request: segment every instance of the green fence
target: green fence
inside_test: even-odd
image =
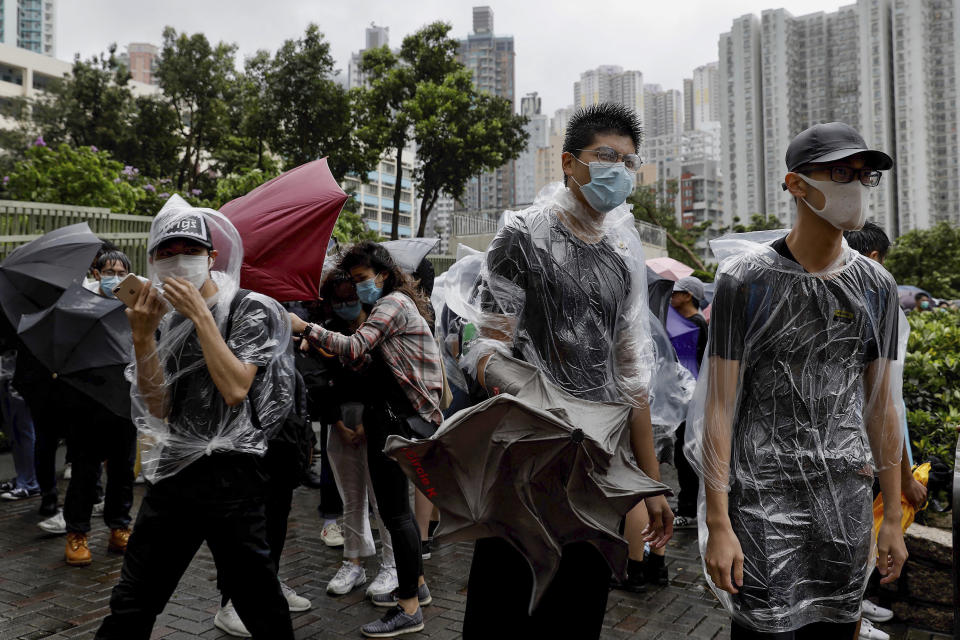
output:
[[[4,259],[13,249],[55,229],[72,224],[87,222],[92,232],[99,237],[113,242],[130,257],[135,272],[142,274],[146,273],[146,249],[152,217],[115,213],[103,208],[4,200],[0,200],[0,260]]]

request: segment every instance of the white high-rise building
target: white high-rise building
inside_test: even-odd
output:
[[[605,65],[594,69],[581,73],[580,80],[574,83],[574,108],[583,108],[603,102],[611,102],[621,104],[633,110],[643,119],[645,111],[643,74],[639,71],[623,70],[621,66]]]
[[[892,0],[890,31],[892,35],[893,86],[896,136],[896,176],[900,233],[928,227],[945,220],[955,226],[960,225],[960,160],[958,148],[958,96],[960,89],[960,0]],[[879,29],[888,29],[887,21],[879,20]]]
[[[392,229],[393,205],[395,193],[398,188],[396,179],[397,171],[395,150],[387,149],[382,155],[376,169],[367,173],[366,183],[354,174],[346,176],[341,186],[346,192],[356,198],[361,205],[360,214],[368,228],[388,238]],[[416,235],[419,222],[419,201],[411,179],[416,165],[416,147],[414,141],[410,140],[403,151],[401,162],[402,168],[399,208],[399,237],[411,237]],[[389,28],[372,25],[365,30],[365,48],[352,54],[348,74],[348,89],[365,85],[366,81],[359,69],[359,63],[365,50],[389,45]]]
[[[24,49],[55,58],[56,28],[56,0],[0,0],[0,43]]]
[[[720,109],[721,99],[719,71],[719,65],[716,61],[694,69],[691,81],[692,93],[691,101],[692,115],[692,128],[700,130],[720,130]]]
[[[658,137],[679,134],[684,131],[685,119],[684,96],[682,92],[677,90],[668,90],[664,91],[647,91],[645,97],[645,120],[644,125],[646,136],[651,137]]]
[[[719,70],[722,95],[720,108],[721,124],[721,164],[726,182],[725,215],[724,225],[729,226],[734,216],[748,221],[753,213],[764,211],[764,165],[763,160],[764,138],[762,100],[761,59],[760,55],[761,41],[760,21],[755,15],[749,14],[735,20],[730,31],[721,35],[719,41]]]
[[[524,96],[521,100],[521,114],[529,119],[524,128],[529,136],[526,148],[515,161],[516,171],[516,185],[515,194],[516,204],[521,205],[533,202],[538,190],[537,179],[537,163],[540,150],[549,146],[549,119],[547,115],[541,113],[541,98],[534,92]]]

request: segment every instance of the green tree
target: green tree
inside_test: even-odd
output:
[[[360,128],[360,136],[378,150],[392,150],[396,167],[391,238],[399,238],[399,210],[403,172],[402,162],[404,149],[415,134],[414,127],[417,121],[415,97],[424,84],[442,85],[446,77],[462,68],[455,56],[460,42],[449,36],[450,24],[435,22],[404,38],[399,55],[395,55],[386,47],[366,51],[361,62],[361,70],[369,84],[369,89],[356,91],[357,113],[362,114],[363,124]]]
[[[128,86],[129,72],[115,57],[116,44],[110,46],[107,56],[102,54],[85,61],[76,56],[70,75],[52,81],[32,102],[30,111],[33,124],[47,143],[54,146],[65,143],[78,147],[91,146],[117,153],[133,113],[133,96]]]
[[[421,197],[418,236],[424,237],[429,216],[441,193],[456,199],[462,198],[468,180],[479,173],[495,169],[518,157],[526,146],[528,135],[524,128],[527,118],[514,114],[512,103],[501,98],[479,93],[474,89],[471,73],[463,68],[448,74],[441,83],[422,82],[407,107],[414,124],[414,136],[417,144],[418,164],[414,171],[414,179]]]
[[[133,114],[129,125],[124,132],[118,134],[117,158],[125,164],[136,167],[144,174],[150,176],[172,176],[176,174],[181,149],[183,148],[183,139],[179,132],[177,113],[168,102],[159,97],[149,96],[136,97],[133,106]]]
[[[733,219],[732,232],[737,233],[741,233],[765,230],[775,230],[784,228],[784,224],[774,215],[765,215],[758,213],[753,213],[749,223],[745,225],[741,224],[741,219],[735,215]]]
[[[248,69],[248,73],[260,73],[263,68],[265,115],[255,115],[249,122],[252,131],[266,131],[270,149],[281,156],[287,169],[327,156],[331,172],[338,181],[351,171],[364,177],[375,165],[379,156],[379,149],[370,146],[355,134],[353,107],[349,93],[334,80],[334,61],[330,53],[330,46],[316,24],[309,24],[302,38],[285,41],[276,54],[268,69],[264,69],[262,59],[255,69]]]
[[[26,158],[15,166],[3,184],[3,197],[11,199],[99,207],[105,207],[117,212],[130,213],[135,211],[138,203],[145,195],[143,191],[122,178],[124,166],[112,158],[110,152],[87,146],[75,148],[63,143],[55,148],[47,147],[41,138],[26,153]]]
[[[935,297],[956,299],[960,297],[960,230],[946,222],[942,222],[929,229],[911,231],[899,237],[886,260],[885,265],[899,283],[912,285],[922,288]]]
[[[162,51],[157,73],[163,94],[177,114],[179,134],[184,142],[176,174],[176,187],[180,190],[195,188],[200,178],[202,160],[216,151],[229,130],[228,107],[236,97],[236,71],[234,65],[235,45],[222,43],[212,46],[204,34],[179,34],[170,26],[164,28]]]
[[[665,202],[661,201],[654,186],[639,186],[627,200],[632,205],[635,218],[663,228],[668,241],[668,256],[702,272],[710,273],[710,269],[700,260],[695,251],[696,244],[710,225],[709,221],[688,229],[678,224],[673,206],[669,204],[677,192],[676,180],[669,180],[666,185],[668,197]]]

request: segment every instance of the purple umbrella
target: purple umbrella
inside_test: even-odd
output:
[[[697,346],[699,335],[699,327],[679,314],[673,307],[668,307],[666,329],[677,355],[679,362],[690,371],[694,378],[698,378],[699,364],[697,360]]]

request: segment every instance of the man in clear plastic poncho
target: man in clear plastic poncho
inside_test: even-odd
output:
[[[619,105],[599,104],[578,112],[568,124],[562,159],[565,183],[547,186],[532,207],[519,213],[507,212],[504,224],[488,250],[480,277],[478,335],[462,361],[481,385],[497,371],[497,360],[508,355],[536,366],[558,387],[580,399],[633,404],[629,435],[638,466],[655,481],[660,477],[653,442],[648,395],[654,357],[649,334],[649,313],[642,247],[629,206],[623,204],[634,187],[634,174],[639,168],[640,125],[634,112]],[[508,630],[511,637],[599,638],[612,571],[601,553],[586,540],[563,546],[559,570],[531,616],[527,610],[533,585],[530,568],[521,553],[503,538],[483,538],[476,543],[470,575],[463,633],[465,640],[500,636]],[[663,546],[672,534],[672,514],[663,495],[644,500],[653,520],[648,537],[653,545]]]
[[[111,615],[104,620],[96,639],[148,639],[156,617],[163,609],[200,545],[206,540],[216,562],[220,582],[230,593],[237,612],[254,638],[294,638],[288,609],[267,544],[264,503],[265,477],[261,464],[270,428],[281,424],[292,405],[293,369],[289,320],[281,305],[266,296],[238,289],[243,244],[234,226],[216,210],[192,208],[178,196],[172,196],[153,222],[148,243],[150,282],[143,282],[138,298],[128,311],[137,359],[127,371],[132,383],[133,418],[140,434],[144,475],[150,483],[143,501],[127,549],[120,580],[111,597]]]
[[[891,394],[890,364],[897,356],[898,297],[895,281],[883,268],[846,246],[841,232],[864,225],[870,192],[893,162],[887,154],[869,149],[856,130],[842,123],[817,124],[798,135],[789,145],[784,187],[796,201],[797,215],[793,230],[766,243],[748,235],[722,238],[711,245],[720,262],[713,304],[706,371],[702,373],[688,419],[688,456],[703,475],[704,487],[700,508],[700,539],[706,572],[716,594],[734,617],[731,638],[849,638],[855,636],[865,582],[874,559],[885,583],[896,579],[907,556],[900,526],[899,469],[902,436]],[[875,553],[871,551],[873,470],[877,470],[883,494],[898,497],[884,502],[888,510]]]

